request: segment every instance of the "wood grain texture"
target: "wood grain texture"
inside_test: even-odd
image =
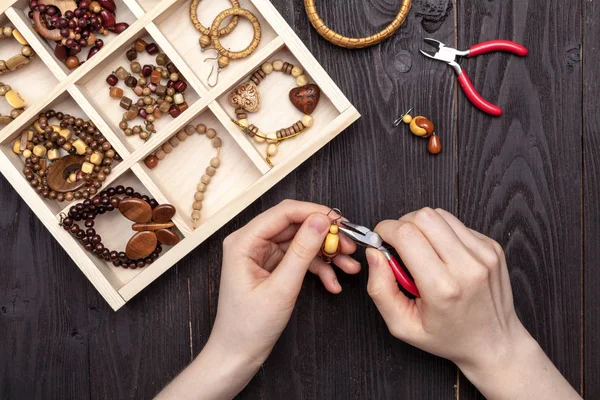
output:
[[[571,2],[568,8],[559,1],[518,1],[496,2],[461,2],[458,7],[458,40],[460,47],[467,48],[473,44],[489,39],[507,39],[522,43],[529,48],[529,54],[525,59],[506,54],[484,55],[469,60],[463,65],[484,97],[504,107],[505,115],[496,119],[486,116],[474,108],[463,95],[459,93],[459,217],[469,226],[497,240],[505,250],[511,278],[517,313],[526,327],[573,386],[581,391],[581,329],[582,325],[581,306],[581,202],[581,71],[579,61],[581,2]],[[473,398],[476,390],[463,379],[460,386],[461,398]]]
[[[600,214],[598,210],[600,203],[600,117],[597,112],[598,96],[600,92],[600,71],[598,67],[600,56],[597,39],[600,35],[600,4],[596,2],[585,1],[583,11],[583,92],[583,167],[584,179],[583,183],[584,209],[583,217],[584,235],[584,256],[583,263],[584,271],[583,280],[584,302],[583,307],[584,333],[584,394],[587,399],[600,398],[600,380],[598,380],[598,371],[600,371],[600,298],[597,293],[600,280],[600,270],[599,266],[600,252],[598,241],[600,222]]]

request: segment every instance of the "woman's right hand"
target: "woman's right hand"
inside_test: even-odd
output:
[[[423,350],[453,361],[487,398],[568,399],[579,397],[546,356],[537,343],[522,325],[515,312],[509,275],[503,251],[500,245],[491,239],[466,227],[456,217],[443,210],[426,208],[406,215],[396,221],[383,221],[374,229],[385,241],[394,247],[414,279],[422,297],[414,300],[408,298],[400,291],[386,259],[382,253],[373,249],[368,249],[369,274],[368,291],[387,324],[392,335]]]

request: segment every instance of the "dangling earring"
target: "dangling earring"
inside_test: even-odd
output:
[[[422,116],[413,117],[409,114],[413,109],[411,109],[399,117],[393,124],[394,127],[399,126],[401,122],[409,124],[410,130],[414,135],[424,138],[429,138],[428,151],[432,154],[439,154],[442,150],[442,145],[438,135],[436,135],[434,123]]]
[[[337,223],[342,217],[340,209],[332,208],[327,215],[328,217],[331,212],[335,212],[340,216],[332,222],[330,227],[329,232],[326,237],[321,248],[321,257],[326,263],[331,263],[336,256],[341,252],[341,244],[340,239],[338,234],[339,230]]]

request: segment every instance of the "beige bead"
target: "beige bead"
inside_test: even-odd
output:
[[[214,129],[210,128],[208,130],[207,128],[206,134],[209,139],[212,139],[216,137],[217,133]]]
[[[192,125],[188,125],[184,128],[184,132],[189,136],[190,136],[197,132],[196,131],[195,127]]]
[[[274,70],[277,71],[281,71],[283,67],[284,62],[281,60],[274,60],[272,64]]]
[[[198,210],[196,210],[192,212],[192,219],[195,221],[200,220],[201,216],[201,212]]]
[[[212,177],[216,174],[216,169],[214,167],[210,166],[206,168],[206,174]]]
[[[211,159],[210,164],[212,167],[217,168],[220,166],[220,159],[216,157],[215,157]]]
[[[162,150],[167,154],[171,153],[173,151],[173,147],[167,142],[168,143],[164,143],[162,147]]]
[[[256,143],[261,143],[265,142],[266,139],[264,138],[265,134],[261,132],[259,132],[253,137]]]
[[[56,160],[60,158],[60,154],[58,149],[52,149],[48,151],[47,158],[52,161]]]
[[[202,193],[206,191],[207,187],[207,185],[203,183],[199,183],[197,187],[197,191],[202,192]]]
[[[211,177],[209,175],[205,174],[203,174],[201,178],[201,183],[208,185],[211,181]]]
[[[169,142],[173,148],[177,147],[178,146],[180,142],[178,138],[175,136],[174,136],[170,138]]]
[[[7,27],[2,28],[2,34],[6,37],[10,37],[12,34],[13,28],[9,26],[5,26]]]
[[[204,124],[198,124],[196,127],[196,132],[199,132],[197,133],[202,134],[206,132],[207,128]]]
[[[21,148],[21,139],[19,138],[20,139],[16,139],[13,145],[13,152],[20,155],[22,152],[20,148]]]
[[[72,132],[68,129],[62,129],[58,131],[59,135],[66,139],[67,140],[71,139],[72,135]]]
[[[77,179],[77,174],[73,173],[69,175],[67,179],[67,182],[72,183],[76,181]]]
[[[33,150],[33,153],[38,157],[42,157],[46,155],[47,150],[45,146],[41,145],[36,145]]]
[[[201,210],[202,208],[202,201],[195,201],[193,204],[192,208],[195,210]]]
[[[86,153],[88,146],[80,139],[78,139],[73,142],[73,147],[75,148],[78,155],[82,155]]]
[[[197,201],[203,201],[204,199],[204,193],[200,192],[196,192],[194,196],[194,200]]]
[[[302,124],[306,127],[309,128],[313,126],[314,124],[314,119],[312,116],[308,115],[304,115],[301,120]]]
[[[179,141],[184,141],[186,140],[188,136],[184,130],[182,130],[178,132],[176,136]]]
[[[35,54],[34,53],[33,49],[29,46],[23,46],[21,50],[21,54],[27,57],[31,57]]]
[[[174,103],[178,105],[184,103],[185,100],[183,95],[182,93],[178,93],[174,95],[173,100],[174,98]]]
[[[277,154],[278,150],[278,146],[275,144],[270,144],[267,149],[267,154],[270,156],[274,156]]]
[[[85,162],[82,164],[81,171],[87,174],[91,174],[92,173],[94,169],[94,165],[92,163],[88,162]]]
[[[24,101],[18,93],[14,90],[11,90],[7,92],[5,96],[6,100],[11,107],[15,109],[20,109],[25,107],[25,103]]]
[[[32,153],[30,150],[26,149],[25,151],[24,149],[22,156],[23,154],[23,157],[27,158],[31,157]]]
[[[295,78],[297,78],[303,74],[303,68],[300,66],[294,66],[294,68],[292,70],[291,75]]]
[[[410,124],[412,120],[412,116],[408,114],[407,114],[403,116],[402,121],[407,124]]]
[[[276,132],[270,132],[266,135],[267,139],[267,143],[271,144],[276,143],[277,143],[277,137]]]
[[[96,165],[101,165],[101,164],[103,160],[103,155],[97,152],[96,152],[90,156],[90,162]]]
[[[300,86],[304,86],[308,84],[308,79],[305,75],[301,75],[296,78],[296,80],[297,86],[302,87]]]
[[[212,144],[214,148],[218,148],[222,147],[222,140],[220,138],[216,137],[212,139]]]
[[[25,46],[29,44],[28,43],[21,33],[16,29],[13,29],[12,31],[12,35],[20,44]]]
[[[163,160],[166,156],[166,152],[161,149],[156,152],[155,155],[159,160]]]
[[[240,119],[239,121],[238,119],[238,124],[245,128],[247,128],[249,125],[249,121],[246,119]]]
[[[261,68],[264,73],[268,75],[272,73],[274,68],[273,69],[273,65],[269,62],[264,62],[266,63],[262,64]]]

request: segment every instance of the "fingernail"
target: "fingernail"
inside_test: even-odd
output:
[[[326,232],[329,228],[330,224],[329,219],[324,216],[323,216],[316,215],[312,216],[309,222],[309,226],[313,231],[319,235],[321,235]]]
[[[373,267],[376,267],[378,264],[378,256],[375,251],[371,249],[367,249],[366,252],[366,257],[369,265]]]
[[[341,285],[338,280],[337,277],[334,277],[333,280],[334,286],[341,291],[342,289]]]

